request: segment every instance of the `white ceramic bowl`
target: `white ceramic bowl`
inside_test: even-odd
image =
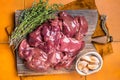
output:
[[[90,52],[86,53],[82,55],[80,55],[76,62],[75,66],[76,70],[79,74],[84,76],[92,74],[97,72],[101,69],[103,64],[103,60],[99,53],[95,52]],[[98,68],[94,70],[91,71],[90,69],[88,72],[89,73],[85,73],[79,70],[78,67],[79,62],[82,56],[88,56],[86,55],[91,55],[95,56],[99,59],[100,63]]]

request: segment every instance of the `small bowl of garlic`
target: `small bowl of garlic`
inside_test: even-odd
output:
[[[98,54],[100,53],[94,52],[88,52],[88,53],[81,55],[80,56],[77,60],[76,63],[76,67],[75,65],[76,70],[79,74],[84,76],[89,75],[93,73],[97,72],[102,68],[103,62],[102,57]]]

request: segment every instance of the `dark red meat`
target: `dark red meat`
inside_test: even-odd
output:
[[[59,17],[61,21],[62,19],[62,24],[63,24],[62,28],[62,32],[68,37],[73,37],[78,30],[79,28],[79,24],[73,17],[68,14],[64,12],[60,12],[62,13],[59,13]]]
[[[74,38],[69,38],[65,36],[61,38],[60,41],[60,51],[65,52],[75,52],[81,49],[81,48],[83,41],[79,41]]]
[[[33,32],[29,34],[28,38],[28,42],[30,46],[36,47],[42,42],[41,31],[41,27],[40,27],[34,31]]]
[[[28,44],[26,39],[24,39],[21,43],[19,47],[19,56],[24,59],[25,57],[29,55],[30,50],[28,49],[30,48],[29,45],[30,44]]]
[[[41,50],[37,48],[33,48],[35,49],[32,49],[31,53],[32,53],[31,59],[27,59],[26,62],[26,66],[27,66],[31,69],[37,71],[46,71],[49,67],[50,65],[48,61],[47,62],[48,56],[45,52],[44,52]]]
[[[86,33],[88,29],[88,25],[86,20],[83,16],[79,16],[73,17],[65,12],[60,12],[56,18],[54,19],[48,20],[48,21],[44,23],[35,30],[29,34],[27,38],[22,41],[19,47],[19,56],[25,61],[25,65],[30,69],[36,71],[41,71],[39,72],[46,71],[50,68],[59,69],[63,68],[70,69],[78,53],[84,48],[84,44],[85,44],[83,40],[82,40]]]
[[[65,53],[65,55],[60,63],[58,63],[55,67],[55,69],[66,68],[66,69],[70,69],[72,64],[73,64],[73,62],[76,56],[71,57],[68,52],[66,55]]]

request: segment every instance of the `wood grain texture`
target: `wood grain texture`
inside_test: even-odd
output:
[[[88,23],[88,31],[85,37],[84,36],[84,40],[86,43],[84,49],[81,51],[80,52],[78,55],[78,57],[81,53],[82,54],[92,51],[96,51],[92,43],[90,42],[92,34],[93,34],[96,28],[97,21],[98,19],[98,15],[97,10],[66,10],[64,11],[72,15],[73,16],[85,16],[86,19]],[[70,72],[75,71],[74,67],[74,63],[72,66],[72,69],[68,70],[64,69],[58,70],[50,69],[46,72],[42,72],[41,74],[41,72],[37,72],[30,70],[27,68],[25,66],[22,60],[18,55],[17,50],[16,53],[16,57],[18,76],[22,76],[33,75],[41,75],[56,74],[66,73]],[[16,11],[15,16],[15,22],[17,28],[18,22],[18,18],[20,14],[21,11]]]

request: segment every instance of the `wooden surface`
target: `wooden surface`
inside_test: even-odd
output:
[[[85,37],[84,36],[85,43],[86,41],[85,48],[77,55],[88,53],[86,52],[96,51],[96,50],[92,43],[89,41],[96,28],[97,23],[98,19],[98,14],[97,10],[67,10],[64,12],[66,12],[71,15],[74,16],[84,16],[86,19],[88,23],[88,31]],[[25,66],[22,60],[23,59],[20,59],[19,55],[18,57],[18,53],[16,50],[16,58],[17,62],[16,60],[17,64],[16,62],[17,66],[18,76],[24,76],[37,75],[41,75],[56,74],[69,73],[76,70],[74,69],[75,65],[76,64],[71,65],[74,67],[70,70],[63,69],[59,70],[50,69],[46,72],[37,72],[30,70],[27,68]],[[20,11],[16,11],[15,14],[15,22],[17,26],[18,23],[18,18],[20,14]]]
[[[81,76],[75,72],[73,72],[65,74],[47,75],[48,76],[37,76],[21,77],[21,78],[17,76],[16,63],[13,56],[8,44],[0,44],[0,63],[1,61],[0,68],[0,80],[85,80],[83,76]],[[87,76],[87,80],[120,80],[120,51],[119,46],[120,48],[120,42],[113,42],[112,45],[113,53],[108,53],[108,54],[104,56],[104,63],[102,69],[102,70],[97,73]],[[120,18],[120,9],[119,11],[120,5],[120,0],[95,0],[96,2],[97,7],[100,14],[105,14],[108,16],[107,19],[107,25],[111,35],[117,40],[120,40],[119,32],[120,30],[120,24],[119,20]],[[14,25],[14,14],[15,10],[24,9],[23,4],[23,0],[8,0],[10,1],[4,0],[0,0],[0,33],[1,31],[0,38],[0,42],[7,41],[8,39],[8,38],[6,34],[4,29],[6,26],[10,27],[10,30]],[[76,0],[50,0],[50,3],[56,3],[60,2],[64,4],[71,2]],[[33,0],[25,0],[26,2],[26,8],[30,6]],[[96,47],[98,50],[99,52],[99,47],[104,47],[107,45],[97,45]],[[79,0],[77,1],[81,1],[83,0]],[[88,0],[91,1],[93,0]]]

